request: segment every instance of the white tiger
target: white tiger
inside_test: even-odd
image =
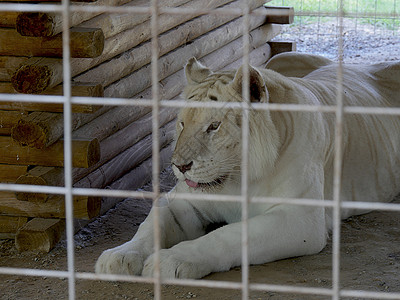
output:
[[[185,108],[179,114],[177,124],[177,139],[171,165],[179,181],[168,197],[168,205],[160,208],[161,240],[160,265],[161,277],[200,278],[212,272],[225,271],[241,264],[241,206],[240,202],[204,201],[193,201],[174,199],[175,192],[240,195],[242,111],[230,109]],[[333,191],[333,173],[335,114],[318,112],[285,112],[250,110],[249,131],[249,196],[261,196],[331,200]],[[341,199],[347,201],[390,201],[400,190],[400,122],[397,116],[377,115],[345,114],[343,130],[343,159]],[[317,253],[324,248],[331,225],[331,212],[323,207],[282,204],[251,203],[249,209],[248,231],[250,264],[259,264],[290,257]],[[265,69],[250,67],[250,93],[252,102],[261,102],[318,105],[336,105],[337,65],[324,58],[312,55],[290,53],[279,55],[271,59]],[[384,63],[370,66],[345,66],[343,72],[343,98],[345,106],[398,107],[400,102],[400,63]],[[151,276],[154,270],[153,253],[153,209],[132,240],[118,247],[104,251],[97,261],[96,272]],[[188,101],[214,101],[229,102],[242,101],[242,70],[215,73],[191,58],[185,69],[187,80],[184,96]],[[362,211],[342,210],[342,217],[346,218]],[[224,225],[215,230],[209,231],[213,224]]]

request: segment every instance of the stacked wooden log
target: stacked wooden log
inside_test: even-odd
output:
[[[71,54],[72,96],[118,97],[151,99],[151,47],[150,16],[146,14],[114,14],[89,12],[71,12]],[[152,125],[151,107],[141,106],[117,106],[73,105],[71,126],[72,132],[73,165],[72,176],[74,187],[125,189],[136,189],[151,179]],[[35,185],[64,186],[63,151],[63,106],[59,104],[0,101],[0,182]],[[0,12],[0,93],[17,93],[62,95],[62,24],[59,14],[45,13],[22,13]],[[160,98],[171,99],[178,97],[185,82],[182,68],[188,59],[194,56],[214,70],[234,68],[240,66],[242,54],[242,18],[227,14],[217,15],[202,15],[194,13],[189,15],[172,15],[160,14],[159,19],[159,58]],[[64,196],[43,193],[11,192],[0,192],[0,238],[15,238],[19,251],[32,250],[49,251],[59,239],[64,228]],[[254,14],[250,19],[250,61],[252,65],[261,66],[270,58],[272,52],[288,51],[287,45],[267,43],[280,32],[280,24],[291,23],[294,11],[289,8],[263,8],[264,0],[250,0],[251,10],[269,10],[275,13],[269,17]],[[74,218],[89,220],[113,206],[119,199],[82,196],[74,196]],[[167,166],[170,157],[176,109],[162,108],[159,115],[160,131],[160,155],[162,168]],[[160,6],[192,8],[239,8],[242,1],[236,0],[159,0]],[[148,0],[98,0],[93,3],[78,3],[84,5],[147,6]],[[276,11],[281,11],[280,16],[276,16]]]

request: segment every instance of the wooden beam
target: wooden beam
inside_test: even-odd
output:
[[[150,112],[148,115],[132,123],[103,140],[100,144],[101,158],[92,168],[96,168],[102,165],[130,147],[135,145],[145,137],[150,135],[152,131],[152,115]],[[164,108],[160,110],[159,117],[159,123],[161,127],[168,123],[176,117],[177,109]],[[162,127],[160,135],[165,135],[171,137],[171,130],[175,131],[175,126],[170,124],[166,128]]]
[[[100,142],[114,134],[118,131],[122,130],[131,124],[137,121],[150,112],[152,108],[147,106],[117,106],[106,112],[100,116],[94,119],[90,122],[82,126],[76,130],[72,132],[73,139],[92,138],[96,138]],[[134,128],[132,132],[136,132]]]
[[[42,149],[51,145],[58,141],[63,136],[64,132],[63,114],[59,113],[43,112],[32,112],[25,118],[20,120],[17,125],[12,128],[11,136],[15,141],[21,145],[25,145],[30,147],[34,147],[38,149]],[[111,109],[113,107],[106,106],[99,109],[95,112],[91,114],[72,114],[71,129],[73,131],[75,130]]]
[[[22,36],[14,29],[0,28],[0,55],[29,56],[63,57],[63,49],[62,34],[59,34],[53,37],[30,37]],[[70,45],[71,57],[88,58],[100,56],[104,48],[104,36],[102,30],[97,28],[70,28]]]
[[[103,188],[110,183],[139,164],[143,160],[151,156],[152,152],[151,121],[151,113],[148,118],[139,120],[139,122],[134,122],[129,126],[104,141],[101,145],[101,150],[104,154],[98,163],[87,169],[74,169],[74,182],[86,176],[81,182],[79,187],[90,187]],[[26,175],[20,176],[16,182],[18,184],[32,184],[56,186],[64,186],[63,168],[56,168],[42,167],[38,166],[29,171]],[[171,142],[175,133],[175,121],[170,121],[175,115],[165,109],[160,115],[160,124],[165,126],[160,128],[160,144],[163,146]],[[22,192],[16,193],[17,199],[38,202],[46,201],[48,195]],[[89,186],[87,182],[92,182]],[[126,135],[131,132],[130,136]],[[125,136],[125,140],[121,138]],[[120,141],[124,141],[123,145]]]
[[[100,144],[101,159],[93,166],[87,169],[78,169],[74,171],[74,178],[82,178],[94,170],[102,166],[109,161],[117,156],[124,151],[131,147],[141,147],[138,145],[139,141],[152,133],[152,115],[150,113],[140,119],[132,123],[103,140]],[[167,131],[165,125],[176,117],[176,110],[169,108],[160,109],[159,120],[160,126],[164,126],[160,129],[163,135],[169,136],[169,126]]]
[[[17,2],[21,3],[23,1],[19,0],[0,0],[0,4],[2,2]],[[96,0],[74,0],[70,2],[94,2],[98,0]],[[25,0],[23,2],[29,3],[33,3],[35,4],[39,2],[36,0]],[[62,3],[61,2],[60,0],[46,0],[46,2]]]
[[[133,123],[151,111],[151,108],[147,107],[116,107],[107,112],[73,132],[73,138],[77,139],[82,137],[91,138],[97,138],[100,142],[128,125]],[[45,182],[46,185],[59,186],[64,186],[63,168],[46,167],[36,166],[30,170],[28,176],[22,176],[15,182],[18,184],[31,184],[34,182]],[[74,182],[78,181],[77,177],[87,175],[90,171],[83,175],[79,175],[83,170],[74,168]],[[29,196],[24,196],[25,193],[21,193],[21,200]],[[31,193],[29,197],[34,197]]]
[[[128,29],[149,19],[149,14],[115,14],[96,12],[71,12],[70,25],[74,26],[90,28],[101,28],[106,38]],[[32,13],[21,13],[16,21],[16,26],[17,30],[21,35],[28,36],[53,36],[63,31],[62,24],[62,15],[55,13]],[[128,6],[149,7],[149,0],[98,0],[92,4],[81,4],[81,6],[98,6],[102,5],[109,6]],[[175,7],[191,0],[159,0],[160,7]]]
[[[276,6],[271,6],[265,5],[265,9],[266,9],[268,14],[267,17],[267,23],[284,24],[289,24],[293,23],[294,19],[294,8],[292,7]]]
[[[18,112],[45,112],[62,113],[64,109],[63,108],[63,104],[57,103],[50,103],[28,102],[3,101],[0,104],[0,109],[1,109],[10,113],[13,111]],[[91,113],[95,112],[101,108],[101,106],[94,105],[88,104],[72,104],[72,113]],[[2,133],[2,128],[0,128],[0,136]],[[84,97],[92,97],[88,95]],[[83,96],[82,94],[78,96]],[[8,136],[10,133],[7,133]]]
[[[256,67],[264,67],[267,62],[271,57],[271,50],[270,46],[266,43],[266,44],[262,45],[251,52],[249,58],[249,64]],[[222,70],[237,70],[243,63],[243,59],[241,58],[222,68]]]
[[[15,196],[12,192],[0,192],[0,215],[7,216],[37,217],[42,218],[65,218],[65,203],[64,196],[58,195],[51,195],[46,202],[42,203],[38,202],[24,201],[17,200]],[[101,198],[88,196],[73,196],[73,210],[74,218],[79,219],[84,219],[88,220],[98,216],[101,208]]]
[[[28,166],[20,165],[14,165],[0,164],[0,182],[3,183],[15,183],[16,180],[21,176],[27,173],[28,169]]]
[[[63,141],[59,141],[49,147],[42,149],[36,149],[18,145],[13,141],[11,137],[5,136],[0,136],[0,163],[6,164],[23,165],[61,166],[64,166],[64,145]],[[72,163],[74,167],[88,168],[97,162],[100,158],[100,148],[98,140],[95,139],[91,140],[72,140]]]
[[[219,59],[224,55],[226,55],[225,47],[217,50],[201,58],[200,61],[205,65],[209,66],[214,70],[219,70],[227,68],[236,68],[242,64],[242,53],[240,50],[240,44],[234,44],[242,42],[240,40],[236,40],[226,46],[230,49],[235,49],[223,60]],[[173,99],[180,95],[186,83],[184,72],[177,72],[160,81],[159,88],[159,94],[162,99]],[[264,59],[268,60],[268,55],[270,51],[270,47],[265,43],[258,48],[250,52],[250,60],[256,67],[260,60]],[[152,90],[149,88],[144,91],[135,95],[134,98],[147,99],[151,99],[152,95]],[[265,45],[264,52],[261,48]],[[228,66],[232,64],[232,67]]]
[[[296,42],[286,41],[272,41],[267,43],[271,46],[271,52],[272,56],[274,56],[280,53],[296,51]]]
[[[180,70],[190,58],[194,56],[198,59],[217,51],[221,51],[222,48],[229,47],[238,55],[242,55],[241,46],[242,48],[241,29],[242,19],[237,19],[195,40],[191,43],[174,51],[167,54],[159,59],[159,78],[163,79],[172,74]],[[151,86],[151,64],[146,66],[135,72],[110,85],[105,88],[105,97],[114,97],[129,98]],[[280,31],[280,25],[268,24],[259,27],[264,21],[263,15],[259,19],[255,18],[251,18],[251,28],[256,28],[251,33],[251,46],[255,48],[259,46],[277,35]],[[220,63],[221,57],[216,57],[216,63]],[[230,43],[234,43],[233,47]]]
[[[101,84],[89,83],[81,82],[77,81],[71,83],[71,96],[97,97],[102,97],[104,94],[104,90]],[[5,93],[14,94],[18,93],[14,88],[10,82],[0,82],[0,93]],[[58,85],[53,88],[47,90],[40,94],[45,95],[63,95],[63,85]],[[42,103],[37,105],[43,105]]]
[[[5,110],[11,110],[33,112],[33,111],[44,112],[63,112],[63,103],[50,103],[28,102],[6,101],[0,101],[0,109]],[[93,83],[87,83],[73,82],[71,88],[71,96],[94,97],[104,97],[104,89],[102,85]],[[87,104],[72,104],[72,113],[93,113],[100,109],[102,106]],[[0,93],[4,93],[13,94],[17,93],[10,82],[0,82]],[[48,95],[63,95],[63,85],[59,85],[55,87],[47,90],[41,94]]]
[[[107,113],[96,119],[84,126],[83,126],[72,134],[76,138],[83,136],[95,138],[97,136],[100,142],[107,137],[125,127],[129,123],[141,124],[139,117],[149,112],[146,108],[138,109],[138,115],[129,117],[130,114],[134,114],[136,108],[127,109],[125,116],[120,110],[125,108],[123,107],[116,109],[109,114]],[[31,176],[38,176],[46,182],[46,185],[55,186],[64,186],[64,173],[63,168],[58,168],[50,167],[46,168],[37,166],[28,171]],[[100,130],[97,132],[96,127],[104,120],[110,120],[114,116],[121,112],[122,117],[127,119],[121,124],[111,122],[105,127],[105,131]],[[168,84],[166,89],[164,90],[163,94],[167,99],[176,96],[181,93],[181,85],[174,89],[173,84]],[[81,179],[92,171],[92,169],[73,168],[73,181],[74,183]],[[137,134],[143,134],[143,125],[141,130],[135,130],[133,125],[131,125],[133,135],[129,139],[138,140]],[[184,80],[181,77],[178,83],[183,84]],[[114,146],[120,147],[120,143],[114,144]],[[151,89],[145,92],[151,93]],[[112,140],[110,140],[109,144],[112,144]],[[136,120],[140,122],[135,123]],[[120,151],[124,150],[122,147]]]
[[[107,39],[116,35],[126,30],[128,30],[136,26],[145,22],[150,19],[150,14],[111,14],[107,13],[95,17],[77,25],[79,27],[100,28],[103,30],[105,38]],[[178,7],[193,0],[159,0],[159,6],[164,8],[169,7]],[[135,0],[130,2],[123,5],[123,6],[128,8],[134,6],[144,7],[148,7],[150,2],[147,0]]]
[[[131,124],[129,130],[134,133],[133,138],[144,130],[135,130],[135,124],[140,126],[143,122],[134,123],[139,119],[152,110],[148,107],[116,107],[76,130],[73,134],[73,138],[77,139],[86,137],[87,138],[97,138],[99,142]],[[63,176],[60,174],[64,171],[59,168],[36,166],[30,170],[28,174],[23,173],[12,181],[18,184],[33,184],[44,185],[63,186],[64,184]],[[18,192],[16,195],[17,199],[38,202],[44,202],[47,198],[47,194],[39,194],[22,192]],[[114,143],[114,146],[120,147],[120,142],[115,139],[111,140],[111,144]],[[87,174],[96,167],[90,167],[92,168],[84,173]],[[161,116],[161,124],[163,124],[162,115]],[[120,151],[123,151],[123,146]],[[77,172],[75,168],[75,170],[75,175]]]
[[[0,11],[0,27],[7,28],[15,28],[16,24],[16,20],[19,14],[19,12]]]
[[[11,131],[12,127],[16,125],[21,118],[26,117],[27,113],[26,112],[16,111],[10,111],[0,110],[0,135],[11,135]],[[2,109],[2,106],[3,102],[0,102],[0,109]]]
[[[16,235],[16,233],[1,233],[0,231],[0,240],[10,239],[14,240]]]
[[[199,59],[204,64],[211,67],[215,71],[219,70],[223,68],[229,64],[234,62],[242,58],[242,53],[240,50],[240,40],[235,40],[229,44]],[[186,83],[184,72],[176,72],[171,75],[161,80],[159,84],[159,94],[162,99],[173,99],[178,97],[181,93]],[[152,95],[152,91],[151,87],[135,95],[134,98],[143,99],[151,99]],[[220,58],[222,54],[226,54],[225,47],[237,50],[233,52],[222,60]],[[232,43],[234,46],[230,47]]]
[[[0,216],[0,239],[14,239],[17,232],[19,228],[20,228],[25,224],[27,223],[28,219],[27,217],[20,217],[4,216]]]
[[[152,170],[151,172],[152,164],[152,157],[150,157],[139,165],[121,177],[110,184],[110,189],[120,189],[127,190],[136,189],[142,187],[152,179]],[[171,158],[174,147],[174,144],[169,144],[160,150],[160,172],[166,168],[171,165]]]
[[[238,40],[232,42],[232,47],[228,47],[237,50],[232,52],[223,60],[220,59],[221,55],[227,54],[224,47],[201,58],[200,61],[205,65],[210,66],[214,70],[219,70],[229,68],[226,70],[236,68],[242,64],[242,54],[240,50],[240,46],[234,44],[241,42]],[[184,72],[177,72],[160,81],[159,87],[159,94],[162,99],[174,99],[180,94],[186,83]],[[266,58],[267,62],[270,47],[266,44],[265,44],[250,52],[250,60],[255,66]],[[135,98],[151,99],[152,92],[150,87],[144,91],[136,95]]]
[[[74,80],[83,81],[95,81],[103,84],[106,86],[128,75],[151,62],[151,42],[146,42],[126,52],[122,56],[118,56],[97,66],[90,69],[82,74],[75,77]],[[176,49],[224,24],[233,20],[237,16],[229,15],[204,15],[189,21],[159,36],[159,56],[164,55]],[[231,9],[241,7],[242,3],[237,1],[224,6],[224,8]],[[253,7],[257,5],[257,2],[252,2]]]
[[[152,110],[148,107],[115,107],[73,132],[72,139],[97,139],[100,143],[100,152],[104,151],[102,149],[113,149],[114,153],[118,148],[121,152],[142,137],[146,135],[150,134],[151,130],[147,123],[152,121],[148,117],[142,118]],[[30,170],[28,176],[22,176],[15,182],[19,184],[32,184],[36,180],[45,182],[48,185],[60,186],[64,185],[63,177],[56,175],[64,172],[59,168],[36,166]],[[171,114],[170,109],[162,109],[160,113],[160,124],[162,125],[171,120],[175,116]],[[75,169],[74,174],[74,178],[81,172],[90,173],[90,170],[84,171],[81,169]],[[103,161],[109,159],[111,155],[103,152],[101,156]],[[106,142],[106,146],[101,146],[103,140],[114,135]],[[122,146],[120,141],[124,141]],[[129,136],[125,139],[123,136]],[[92,166],[91,169],[97,168]],[[32,180],[28,179],[33,176]]]
[[[55,86],[61,83],[63,78],[62,65],[62,60],[55,58],[44,58],[42,59],[32,58],[17,70],[12,76],[11,81],[14,87],[18,92],[25,93],[40,93],[47,89]],[[146,21],[128,30],[126,30],[111,38],[105,40],[105,45],[103,54],[96,58],[90,59],[83,59],[75,58],[71,59],[71,72],[73,77],[95,66],[120,54],[150,39],[151,38],[150,21]],[[199,13],[191,15],[182,15],[178,18],[173,18],[169,15],[160,15],[159,22],[160,34],[169,30],[199,15]],[[217,2],[209,2],[205,5],[203,0],[194,0],[183,7],[194,8],[213,8],[224,3],[229,2],[233,0],[221,0]],[[264,2],[260,0],[254,0],[260,3]]]
[[[34,218],[28,222],[21,228],[17,232],[15,240],[15,246],[19,252],[30,251],[49,252],[59,241],[65,229],[65,220],[55,219]]]
[[[75,184],[74,187],[95,188],[104,188],[137,166],[152,155],[152,135],[148,135],[140,140],[135,144],[125,150],[108,161],[103,162],[103,164]],[[175,132],[175,120],[167,124],[161,129],[160,136],[160,145],[163,147],[170,143],[173,139]]]
[[[141,187],[152,179],[152,160],[153,159],[149,158],[142,163],[137,167],[132,170],[124,176],[113,182],[110,186],[111,189],[117,189],[135,190]],[[170,161],[173,147],[170,145],[160,150],[160,171],[162,171],[166,166],[170,165]],[[123,200],[123,198],[109,197],[104,197],[102,200],[102,205],[100,215],[105,214],[108,210],[112,208],[118,203]],[[76,231],[86,225],[90,221],[83,220],[79,220],[79,222],[75,222],[74,227]]]

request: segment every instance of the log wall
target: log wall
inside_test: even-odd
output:
[[[150,16],[146,14],[114,14],[95,12],[71,12],[71,50],[72,96],[116,98],[150,99],[152,95],[151,82],[151,47]],[[137,189],[151,179],[152,131],[152,117],[151,106],[113,106],[110,98],[109,105],[73,104],[71,121],[73,161],[72,177],[74,188],[90,188]],[[64,186],[63,129],[63,103],[0,101],[0,182],[44,186]],[[62,48],[62,22],[59,14],[37,12],[33,13],[0,12],[0,93],[9,94],[23,93],[28,94],[63,95]],[[237,68],[241,65],[242,45],[242,18],[231,15],[202,15],[194,13],[185,15],[160,15],[159,56],[159,90],[161,99],[173,99],[178,97],[186,82],[181,68],[192,55],[215,70]],[[65,225],[65,205],[63,196],[44,193],[12,192],[0,191],[0,238],[14,238],[18,250],[50,251],[60,238]],[[252,15],[250,19],[250,64],[262,67],[271,56],[280,52],[293,50],[294,45],[283,41],[266,43],[280,33],[281,25],[293,21],[293,9],[280,7],[264,8],[265,0],[250,0],[251,10],[271,10],[273,16]],[[80,220],[76,229],[113,206],[122,199],[81,196],[74,196],[74,217]],[[176,109],[161,107],[159,116],[160,156],[162,166],[168,165],[172,149],[171,143],[174,136]],[[238,8],[242,5],[240,0],[159,0],[161,7],[203,8]],[[150,5],[148,0],[98,0],[94,1],[83,1],[77,5],[87,6],[104,5],[129,7]]]

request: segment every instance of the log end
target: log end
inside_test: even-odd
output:
[[[72,147],[72,163],[73,167],[82,168],[88,168],[93,166],[100,161],[101,155],[100,144],[97,138],[88,140],[84,139],[79,139],[73,140]]]
[[[51,72],[49,68],[45,66],[31,65],[23,65],[12,75],[11,80],[13,86],[16,91],[21,93],[32,94],[38,94],[43,92],[49,86],[50,82]]]
[[[93,29],[91,28],[75,28],[73,33],[76,39],[75,43],[77,48],[73,47],[74,51],[74,57],[88,58],[92,58],[97,57],[101,55],[104,49],[105,36],[104,35],[102,29],[98,28]]]
[[[0,239],[15,239],[16,234],[19,229],[25,224],[28,222],[28,218],[26,217],[3,216],[0,216]]]
[[[34,218],[19,229],[16,236],[15,241],[16,248],[19,252],[30,251],[49,252],[56,244],[59,241],[64,230],[65,224],[64,220],[56,219],[50,219]]]
[[[88,87],[90,97],[104,97],[104,89],[103,85],[99,84],[96,85]],[[102,106],[97,106],[96,110],[101,107]]]
[[[16,20],[16,28],[19,33],[23,36],[33,36],[37,37],[52,36],[54,29],[54,24],[53,19],[50,15],[46,13],[36,12],[25,12],[20,14],[19,14]]]
[[[272,14],[268,15],[267,16],[267,23],[282,24],[292,24],[294,20],[294,8],[292,7],[280,6],[268,6],[268,4],[267,3],[264,7]]]
[[[36,203],[45,203],[47,199],[48,195],[44,193],[35,193],[19,192],[15,192],[16,198],[21,201],[28,201]],[[43,178],[27,174],[21,176],[17,179],[15,183],[18,184],[39,185],[43,186],[46,185],[46,181]]]
[[[102,201],[101,197],[84,196],[80,196],[78,195],[73,197],[74,205],[73,203],[74,214],[74,218],[79,219],[89,220],[95,217],[99,216],[101,207],[101,201]]]
[[[274,56],[281,53],[286,52],[292,52],[296,51],[296,42],[289,41],[285,41],[275,40],[276,41],[271,41],[267,43],[270,45],[271,51],[271,56]]]
[[[91,44],[91,48],[89,48],[93,51],[90,51],[91,56],[89,57],[97,57],[101,55],[103,53],[105,41],[105,37],[103,31],[100,29],[98,29],[93,36],[93,43]]]
[[[28,122],[22,119],[11,129],[11,138],[19,144],[23,146],[27,146],[36,148],[41,149],[45,147],[46,143],[46,134],[42,127],[38,126],[38,124],[32,122]]]

